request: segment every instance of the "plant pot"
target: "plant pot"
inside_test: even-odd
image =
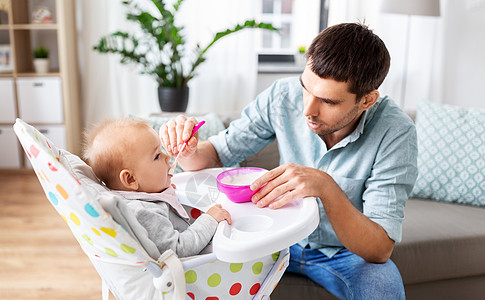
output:
[[[49,59],[42,59],[38,58],[33,60],[34,68],[36,73],[49,73],[50,63]]]
[[[299,67],[305,67],[306,65],[306,58],[304,53],[298,53],[294,55],[295,61],[295,65]]]
[[[188,104],[189,92],[189,87],[180,88],[162,87],[158,87],[158,93],[159,103],[162,111],[167,112],[185,112]]]

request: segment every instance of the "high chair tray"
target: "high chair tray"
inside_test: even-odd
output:
[[[219,260],[229,262],[246,262],[282,250],[303,239],[313,232],[318,225],[319,221],[318,205],[314,197],[293,200],[280,209],[258,208],[253,202],[237,203],[232,202],[221,192],[217,188],[216,176],[228,168],[215,168],[192,172],[177,173],[171,180],[176,186],[175,191],[181,203],[198,208],[202,211],[206,211],[213,205],[218,203],[231,213],[232,225],[224,221],[219,224],[213,240],[213,249],[216,256]]]

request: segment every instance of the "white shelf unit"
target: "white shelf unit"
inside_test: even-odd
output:
[[[16,118],[20,118],[34,126],[42,132],[60,148],[66,149],[76,154],[80,154],[81,146],[81,119],[78,80],[78,72],[75,21],[75,0],[5,0],[1,3],[6,3],[0,12],[0,143],[3,147],[0,151],[0,169],[13,169],[30,167],[21,150],[12,128]],[[32,51],[41,45],[46,46],[49,50],[50,69],[48,73],[39,74],[34,71]],[[33,12],[38,9],[46,7],[52,14],[50,23],[36,23],[32,21]]]

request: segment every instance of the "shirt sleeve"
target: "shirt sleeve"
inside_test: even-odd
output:
[[[201,215],[196,221],[185,230],[181,231],[175,229],[173,224],[170,219],[170,208],[165,204],[157,204],[156,208],[152,204],[148,204],[149,208],[142,204],[134,206],[134,213],[140,224],[146,228],[148,234],[148,238],[154,242],[161,254],[170,248],[180,257],[185,257],[199,254],[202,250],[210,241],[215,233],[218,223],[214,218],[206,214]]]
[[[370,176],[365,183],[366,187],[363,196],[363,213],[373,221],[380,225],[387,233],[389,237],[397,243],[401,242],[402,236],[402,223],[404,219],[404,210],[406,202],[414,186],[417,176],[417,137],[415,127],[412,125],[396,130],[388,130],[384,136],[378,151]]]
[[[217,135],[210,137],[209,140],[216,150],[223,165],[228,166],[234,165],[241,162],[249,156],[257,152],[275,140],[275,132],[271,123],[271,106],[280,89],[278,82],[277,82],[257,96],[257,98],[246,106],[243,111],[240,118],[231,122],[230,126],[226,130],[221,132]]]

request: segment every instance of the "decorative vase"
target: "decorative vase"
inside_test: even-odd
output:
[[[189,92],[189,87],[178,88],[164,87],[158,87],[158,93],[159,103],[162,111],[167,112],[185,112],[188,104]]]
[[[33,60],[34,68],[36,73],[48,73],[49,71],[50,63],[49,59],[37,58]]]

